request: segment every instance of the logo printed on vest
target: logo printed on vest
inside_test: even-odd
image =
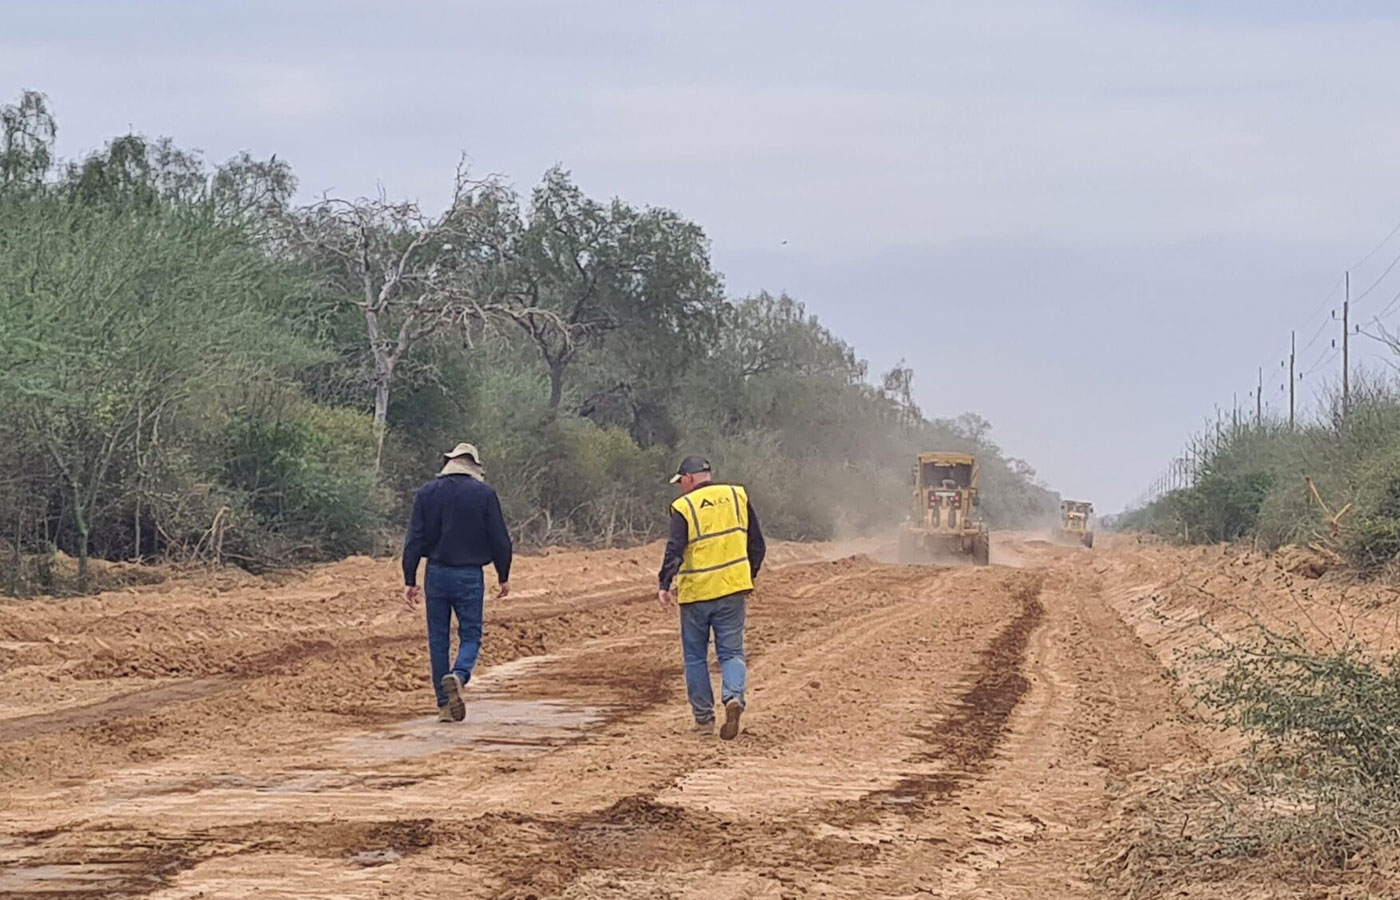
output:
[[[715,505],[712,501],[707,498],[702,500],[700,504],[699,508],[703,509],[709,507],[714,507]]]

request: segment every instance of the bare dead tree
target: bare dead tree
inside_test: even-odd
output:
[[[1373,325],[1375,331],[1358,327],[1356,333],[1376,341],[1386,346],[1394,356],[1400,357],[1400,334],[1389,328],[1378,317]],[[1382,361],[1393,369],[1400,371],[1400,365],[1391,359],[1382,357]]]
[[[357,307],[364,316],[368,348],[373,368],[374,405],[373,418],[377,434],[376,471],[382,456],[391,391],[395,377],[409,355],[434,334],[480,322],[509,321],[530,328],[554,328],[568,341],[569,329],[554,311],[521,304],[510,289],[513,247],[520,224],[515,195],[498,177],[471,178],[464,163],[458,166],[448,207],[438,215],[425,214],[415,202],[392,202],[383,195],[351,201],[328,197],[293,216],[293,241],[328,271],[344,301]]]

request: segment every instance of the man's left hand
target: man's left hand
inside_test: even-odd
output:
[[[420,587],[414,586],[405,586],[403,592],[403,602],[407,607],[412,608],[417,605],[421,591]]]
[[[658,602],[663,610],[670,609],[676,605],[676,598],[674,590],[668,589],[662,589],[658,591]]]

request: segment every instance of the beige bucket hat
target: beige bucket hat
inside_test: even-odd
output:
[[[456,474],[464,474],[484,481],[485,470],[481,460],[481,455],[475,445],[465,442],[460,442],[453,449],[444,453],[439,477]]]

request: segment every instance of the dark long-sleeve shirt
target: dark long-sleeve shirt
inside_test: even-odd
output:
[[[438,564],[457,567],[493,564],[500,582],[508,581],[512,562],[513,548],[496,492],[489,485],[468,475],[454,474],[439,477],[420,488],[415,496],[410,523],[406,534],[402,560],[405,586],[415,586],[419,561],[425,557]]]
[[[688,544],[688,523],[684,515],[672,509],[669,526],[669,534],[659,575],[660,589],[665,590],[670,587],[681,567],[685,550]],[[752,577],[758,576],[766,554],[766,545],[758,519],[750,502],[747,506],[747,552]]]

